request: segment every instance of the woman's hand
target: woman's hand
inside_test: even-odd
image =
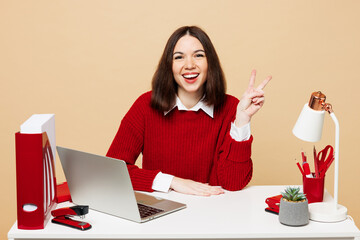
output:
[[[223,194],[225,192],[224,191],[221,187],[211,186],[207,184],[202,183],[187,179],[177,178],[179,177],[174,177],[170,186],[172,189],[180,193],[188,194],[193,195],[206,196]]]
[[[250,122],[252,116],[263,106],[265,98],[263,90],[268,83],[271,79],[273,77],[269,76],[256,88],[254,87],[256,75],[256,70],[253,70],[251,74],[250,80],[249,83],[248,88],[241,98],[239,103],[237,107],[237,111],[236,115],[235,124],[237,127],[241,127]]]

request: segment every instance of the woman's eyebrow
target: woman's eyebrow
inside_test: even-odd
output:
[[[197,49],[199,50],[194,51],[194,53],[203,52],[205,53],[205,51],[201,49]],[[174,52],[173,55],[178,54],[185,54],[183,52],[177,51],[178,52]]]
[[[174,52],[173,55],[178,54],[183,54],[183,52]]]

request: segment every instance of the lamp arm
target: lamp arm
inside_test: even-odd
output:
[[[337,209],[338,199],[338,191],[339,173],[339,123],[334,113],[335,112],[330,112],[330,115],[333,120],[335,124],[335,147],[334,158],[335,162],[334,173],[334,203],[335,209]]]

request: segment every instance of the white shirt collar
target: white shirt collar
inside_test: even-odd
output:
[[[163,114],[166,115],[170,112],[176,107],[178,107],[178,110],[191,111],[197,111],[201,109],[208,115],[212,118],[213,118],[214,106],[212,105],[208,105],[202,100],[206,97],[204,95],[202,98],[196,105],[189,109],[188,110],[178,97],[177,95],[176,97],[176,101],[175,105],[168,111]]]

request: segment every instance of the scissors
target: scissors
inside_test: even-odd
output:
[[[330,166],[332,162],[334,159],[334,150],[332,146],[331,145],[327,145],[326,147],[317,154],[317,159],[320,175],[324,177],[325,173]]]

